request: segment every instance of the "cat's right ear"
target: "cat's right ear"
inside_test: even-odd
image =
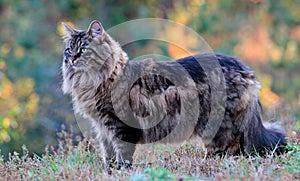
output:
[[[65,35],[70,36],[78,31],[65,23],[63,22],[62,21],[63,30],[65,34]]]
[[[95,20],[91,22],[87,31],[92,37],[96,37],[100,36],[100,38],[103,34],[104,30],[101,24],[98,20]]]

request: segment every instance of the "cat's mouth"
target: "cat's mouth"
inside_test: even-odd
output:
[[[78,68],[82,67],[82,64],[81,64],[79,59],[69,58],[68,60],[69,64],[73,67],[71,68]]]

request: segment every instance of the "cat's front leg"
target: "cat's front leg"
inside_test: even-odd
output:
[[[132,164],[133,159],[133,155],[136,148],[136,144],[140,141],[142,137],[142,133],[141,129],[131,127],[119,121],[113,130],[114,130],[113,145],[116,155],[116,163],[117,168],[123,167],[130,168]]]
[[[129,168],[131,168],[133,159],[133,155],[136,147],[136,144],[131,143],[123,141],[124,140],[119,140],[117,137],[114,141],[114,147],[116,155],[116,168],[119,169],[122,167]]]
[[[110,138],[106,135],[102,133],[101,135],[101,132],[98,136],[99,146],[99,150],[101,154],[103,161],[103,167],[106,171],[107,170],[111,167],[113,167],[113,163],[115,162],[115,152],[113,146],[113,144]]]

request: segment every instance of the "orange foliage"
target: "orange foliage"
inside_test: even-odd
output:
[[[11,96],[13,91],[13,85],[7,78],[3,77],[2,77],[0,81],[1,81],[2,89],[1,87],[0,93],[0,97],[1,99],[5,99]]]
[[[25,52],[24,48],[21,46],[17,46],[15,49],[14,54],[17,59],[19,59],[23,57]]]
[[[169,43],[168,46],[168,50],[169,54],[172,58],[177,59],[182,58],[187,56],[191,56],[191,53],[178,46],[174,44]]]
[[[235,48],[235,52],[242,60],[255,63],[265,63],[269,58],[269,50],[271,46],[271,43],[267,29],[264,27],[258,26],[260,27],[249,27],[245,29],[240,30],[240,35],[242,40],[241,44],[238,44]]]
[[[262,102],[264,106],[268,108],[278,104],[281,102],[281,98],[275,93],[270,90],[271,89],[267,87],[263,87],[261,90],[259,95]]]
[[[296,40],[296,41],[300,41],[300,25],[296,26],[296,27],[291,29],[290,36],[290,38]]]
[[[12,139],[10,134],[12,130],[17,129],[18,134],[21,135],[24,130],[24,125],[20,123],[24,120],[34,122],[34,117],[38,111],[39,97],[34,91],[34,81],[30,78],[22,78],[14,83],[9,80],[5,75],[1,75],[0,82],[1,87],[0,92],[0,129],[1,127],[0,136],[0,144],[3,142],[8,142]]]
[[[164,36],[168,39],[172,41],[168,43],[168,52],[170,57],[174,59],[182,58],[188,56],[190,56],[196,53],[200,53],[199,52],[195,52],[191,50],[196,49],[199,47],[197,40],[198,41],[194,34],[191,34],[187,31],[186,30],[184,26],[176,26],[172,27],[168,27],[168,31]]]
[[[255,3],[261,3],[265,1],[263,0],[250,0],[250,2]]]
[[[265,74],[263,75],[259,74],[258,77],[262,85],[262,88],[259,94],[260,99],[263,105],[263,106],[268,108],[273,106],[279,104],[282,100],[279,95],[278,95],[271,90],[272,80],[273,80],[272,76]]]
[[[11,46],[7,43],[5,43],[1,46],[0,51],[2,55],[7,55],[11,50]]]

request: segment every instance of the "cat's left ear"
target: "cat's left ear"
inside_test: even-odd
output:
[[[62,24],[64,32],[67,36],[71,36],[73,34],[77,32],[78,31],[65,23],[63,21]]]
[[[102,36],[104,32],[103,26],[101,24],[98,20],[95,20],[91,22],[87,31],[92,37]]]

